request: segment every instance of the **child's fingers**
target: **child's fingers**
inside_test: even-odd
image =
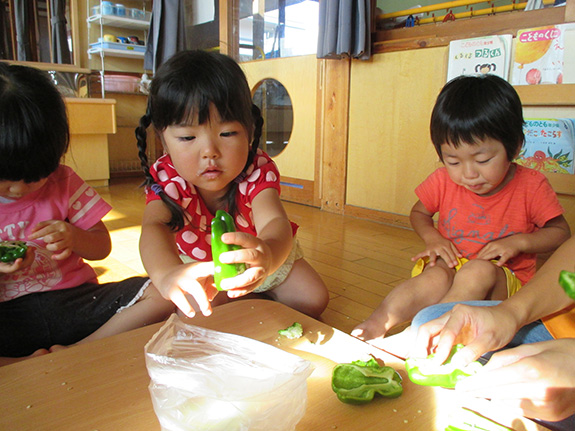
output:
[[[254,248],[258,246],[260,241],[258,238],[253,235],[243,232],[227,232],[222,235],[221,240],[226,244],[233,244],[241,246],[243,248]]]
[[[255,266],[249,268],[241,274],[231,278],[225,279],[221,281],[221,286],[223,290],[230,291],[232,290],[237,291],[244,290],[251,291],[260,284],[265,278],[265,272],[263,268]]]
[[[170,293],[169,298],[187,317],[192,318],[195,316],[195,311],[186,298],[185,294],[179,289],[175,289]]]

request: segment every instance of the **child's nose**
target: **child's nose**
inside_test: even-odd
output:
[[[463,174],[465,178],[474,178],[478,176],[477,170],[475,168],[472,164],[464,164],[463,169]]]
[[[220,155],[219,149],[217,145],[211,140],[207,140],[204,145],[202,155],[203,158],[209,158],[211,159],[218,158]]]

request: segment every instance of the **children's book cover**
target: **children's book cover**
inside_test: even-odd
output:
[[[514,58],[512,72],[512,85],[559,84],[563,83],[564,63],[565,56],[572,56],[575,46],[570,46],[572,38],[565,38],[565,34],[575,29],[575,23],[555,25],[519,30],[516,36]]]
[[[510,51],[513,37],[510,35],[497,35],[465,39],[450,41],[449,52],[447,81],[459,76],[464,75],[494,74],[508,81],[511,57]]]
[[[575,119],[565,118],[561,119],[526,119],[524,128],[525,138],[525,142],[519,156],[515,161],[519,164],[543,172],[547,172],[569,174],[574,174],[574,167],[573,162],[575,150]]]

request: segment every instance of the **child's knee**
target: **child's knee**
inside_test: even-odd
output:
[[[438,265],[431,267],[426,267],[423,273],[418,276],[424,278],[426,283],[434,287],[448,287],[452,284],[454,276],[454,270],[445,266]]]
[[[479,259],[475,259],[469,261],[464,264],[458,272],[456,277],[460,278],[464,278],[471,280],[491,280],[495,281],[497,277],[497,271],[501,269],[494,264],[490,261]]]

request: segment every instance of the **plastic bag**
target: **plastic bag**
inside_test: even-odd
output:
[[[211,330],[183,323],[175,314],[164,325],[145,346],[146,364],[151,380],[149,387],[155,412],[164,431],[245,431],[292,431],[304,415],[307,401],[307,379],[314,369],[311,363],[299,357],[264,343],[243,337]]]

